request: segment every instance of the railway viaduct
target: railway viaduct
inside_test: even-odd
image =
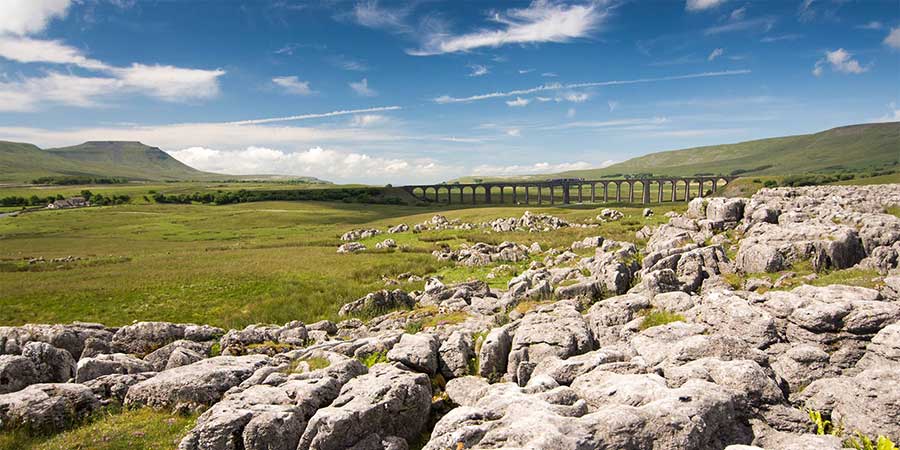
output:
[[[707,188],[714,192],[720,187],[732,182],[736,177],[728,176],[697,176],[676,178],[639,178],[586,180],[578,178],[566,178],[537,181],[507,182],[500,181],[494,182],[457,184],[410,185],[399,187],[420,200],[451,203],[455,202],[476,204],[480,194],[483,203],[505,203],[506,195],[515,204],[555,204],[558,200],[563,204],[591,202],[635,202],[635,194],[641,195],[639,200],[642,204],[683,201],[689,201],[692,197],[703,197]],[[623,191],[627,193],[628,199],[623,198]]]

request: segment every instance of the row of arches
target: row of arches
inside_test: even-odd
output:
[[[419,199],[427,201],[453,203],[490,204],[494,203],[531,204],[580,203],[617,202],[642,203],[688,201],[693,198],[711,194],[733,180],[725,177],[697,178],[634,179],[569,182],[458,184],[446,184],[403,187],[411,194]]]

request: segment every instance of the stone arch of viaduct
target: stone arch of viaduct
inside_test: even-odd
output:
[[[623,202],[635,203],[636,199],[643,204],[682,201],[688,201],[692,198],[705,196],[707,191],[714,192],[720,187],[732,182],[736,177],[724,176],[703,176],[701,177],[679,177],[608,179],[598,180],[566,179],[526,182],[496,182],[461,184],[410,185],[400,187],[416,198],[425,201],[451,203],[490,204],[494,203],[531,204],[580,203]]]

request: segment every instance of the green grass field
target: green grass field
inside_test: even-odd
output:
[[[445,272],[451,280],[482,274],[478,268],[468,275],[434,259],[429,253],[443,243],[516,241],[524,243],[539,242],[543,247],[567,245],[577,239],[598,234],[617,239],[633,239],[633,233],[647,223],[663,220],[664,211],[685,207],[683,203],[655,207],[657,213],[651,220],[640,217],[641,208],[623,208],[628,217],[598,229],[570,228],[551,233],[487,233],[483,230],[392,234],[405,248],[401,251],[371,251],[353,255],[336,254],[340,234],[353,228],[385,227],[402,222],[411,225],[427,220],[436,212],[435,208],[307,202],[263,202],[221,206],[199,205],[128,205],[30,213],[0,220],[0,325],[47,322],[92,321],[119,326],[139,319],[205,323],[235,328],[251,323],[283,323],[295,319],[309,322],[325,318],[334,319],[341,304],[383,287],[382,276],[394,276],[406,272],[423,275]],[[471,222],[521,215],[525,208],[494,206],[440,211],[449,217]],[[546,212],[571,220],[585,221],[597,215],[597,207],[575,206],[530,209],[534,212]],[[59,258],[68,256],[83,258],[71,263],[28,265],[28,258]],[[371,248],[385,235],[364,242]]]

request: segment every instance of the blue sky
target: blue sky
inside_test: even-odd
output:
[[[0,139],[31,142],[44,147],[70,145],[89,140],[140,140],[200,169],[239,174],[274,173],[315,176],[340,182],[403,183],[439,181],[466,174],[507,175],[596,167],[654,151],[811,132],[853,123],[900,120],[900,3],[896,0],[689,0],[503,1],[302,1],[0,0]]]

